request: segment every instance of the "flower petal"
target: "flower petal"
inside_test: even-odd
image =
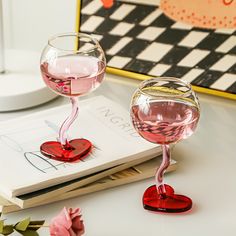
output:
[[[64,226],[67,229],[71,228],[72,224],[71,218],[70,217],[68,213],[66,208],[62,208],[64,209],[59,213],[61,214],[57,215],[54,219],[53,217],[51,224],[60,225]]]
[[[51,224],[50,227],[50,236],[71,236],[68,230],[62,226],[61,225],[57,225]]]
[[[80,216],[75,217],[72,221],[72,229],[77,231],[81,231],[84,230],[84,226],[83,222],[80,218],[82,217]]]
[[[69,211],[69,212],[71,219],[72,219],[80,214],[80,208],[76,208],[74,209],[70,208]]]

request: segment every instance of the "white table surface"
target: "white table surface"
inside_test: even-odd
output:
[[[190,196],[194,203],[193,208],[189,213],[175,214],[154,214],[144,210],[141,202],[142,194],[147,187],[154,183],[154,179],[148,179],[143,181],[98,192],[65,201],[43,206],[21,211],[21,212],[9,214],[4,216],[10,224],[29,216],[34,220],[45,219],[49,223],[51,218],[59,213],[64,206],[71,207],[81,207],[86,229],[86,236],[169,236],[173,235],[186,236],[212,235],[217,236],[225,235],[230,236],[236,234],[236,156],[235,152],[236,148],[236,102],[221,98],[199,94],[201,106],[201,118],[197,130],[193,136],[186,140],[179,143],[175,148],[172,155],[174,159],[178,160],[179,165],[177,170],[165,176],[166,182],[175,187],[176,192]],[[139,82],[109,75],[106,76],[109,77],[96,92],[94,92],[91,96],[102,94],[114,100],[119,102],[128,109],[131,95]],[[68,102],[66,98],[59,98],[51,102],[36,108],[23,111],[8,113],[0,113],[0,121],[17,117],[37,111],[42,110]],[[49,235],[48,229],[41,229],[40,235]]]

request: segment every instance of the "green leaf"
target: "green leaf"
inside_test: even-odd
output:
[[[5,225],[3,228],[2,234],[4,235],[8,235],[14,232],[14,226],[12,225]]]
[[[0,233],[2,233],[4,224],[4,220],[0,220]]]
[[[24,236],[39,236],[39,235],[36,231],[32,230],[28,230],[28,229],[24,231],[18,231],[17,229],[17,232]]]
[[[46,220],[43,220],[39,221],[30,221],[30,223],[27,228],[27,229],[36,231],[41,227],[44,225],[45,221]]]
[[[15,229],[21,231],[25,231],[30,223],[30,218],[29,217],[19,222],[15,225]]]

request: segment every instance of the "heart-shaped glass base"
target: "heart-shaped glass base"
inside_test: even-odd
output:
[[[188,211],[192,206],[192,201],[191,199],[187,197],[182,195],[178,195],[174,193],[174,189],[171,186],[167,185],[160,185],[158,188],[158,192],[156,185],[153,185],[148,188],[145,192],[143,196],[143,205],[145,209],[152,211],[159,212],[176,213]]]
[[[92,148],[92,144],[89,140],[83,139],[76,139],[69,141],[67,145],[67,148],[62,148],[62,146],[60,142],[52,141],[46,142],[41,145],[40,150],[42,154],[52,159],[53,159],[65,162],[73,162],[78,160],[82,160],[87,157],[90,152]]]

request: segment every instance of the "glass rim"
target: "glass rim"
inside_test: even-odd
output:
[[[60,33],[53,36],[48,39],[48,45],[53,48],[57,50],[68,52],[78,52],[76,53],[82,52],[84,53],[92,51],[99,47],[100,47],[100,45],[97,39],[94,37],[90,35],[85,33],[75,32],[67,32],[65,33]],[[80,51],[80,49],[64,49],[56,46],[52,43],[55,39],[62,38],[64,37],[69,37],[86,38],[92,40],[90,41],[94,43],[94,46],[86,50]]]
[[[190,95],[192,92],[193,91],[190,83],[182,79],[176,77],[162,76],[164,77],[159,76],[161,77],[153,77],[149,79],[143,81],[138,87],[138,89],[142,94],[155,97],[163,97],[167,98],[167,97],[171,98],[175,97],[176,98],[186,97]],[[143,89],[147,83],[151,82],[151,80],[168,81],[172,81],[181,82],[190,89],[186,90],[188,91],[183,91],[183,93],[179,94],[166,94],[164,93],[160,95],[150,94],[147,92],[143,91]]]

